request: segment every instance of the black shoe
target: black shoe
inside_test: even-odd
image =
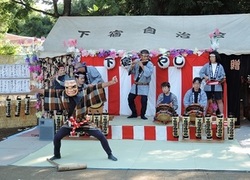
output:
[[[119,160],[111,154],[109,156],[108,154],[108,159],[115,161]]]
[[[147,117],[143,116],[141,116],[141,119],[145,120],[149,119]]]
[[[127,117],[128,118],[137,118],[137,115],[133,115],[133,114]]]
[[[54,156],[50,158],[48,159],[52,161],[54,160],[61,159],[61,157],[59,156]]]

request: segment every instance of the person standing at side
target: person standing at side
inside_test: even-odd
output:
[[[209,58],[209,63],[206,63],[202,68],[199,73],[200,77],[206,81],[206,85],[204,87],[204,91],[205,91],[207,95],[208,103],[207,108],[213,99],[217,102],[220,113],[221,114],[223,114],[223,107],[222,94],[223,89],[222,88],[222,84],[225,80],[226,77],[224,69],[222,65],[218,62],[220,59],[220,57],[217,51],[214,51],[210,53]]]
[[[99,83],[103,83],[105,81],[102,78],[101,74],[100,73],[97,69],[96,67],[92,66],[87,66],[86,63],[82,62],[84,63],[78,62],[75,66],[76,73],[77,72],[79,72],[84,74],[85,76],[85,82],[84,82],[87,86],[94,85]]]

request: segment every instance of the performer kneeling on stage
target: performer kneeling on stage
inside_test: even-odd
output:
[[[79,122],[84,122],[83,125],[79,129],[84,132],[90,135],[96,137],[100,141],[103,148],[107,154],[109,160],[117,161],[117,158],[113,156],[111,149],[106,138],[101,131],[91,124],[85,120],[86,110],[89,107],[96,104],[106,101],[105,93],[103,88],[110,86],[117,83],[118,81],[116,76],[114,76],[111,81],[97,84],[90,87],[87,87],[81,91],[78,91],[76,80],[72,78],[66,79],[64,85],[66,90],[58,90],[50,89],[46,90],[37,88],[31,85],[31,93],[39,93],[44,94],[44,110],[64,110],[67,114],[69,119],[59,130],[56,134],[54,138],[54,156],[49,159],[51,160],[60,159],[61,157],[60,151],[61,145],[61,139],[66,136],[70,135],[72,129],[70,120],[72,116]]]
[[[193,88],[189,89],[186,93],[184,97],[184,105],[186,110],[188,106],[194,105],[198,105],[202,107],[204,112],[205,108],[206,110],[207,102],[207,96],[205,92],[201,89],[200,88],[202,80],[201,78],[197,77],[196,76],[193,80]]]

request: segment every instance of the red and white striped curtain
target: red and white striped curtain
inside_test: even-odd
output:
[[[177,96],[178,102],[178,114],[182,114],[184,110],[183,107],[183,98],[187,90],[192,87],[192,82],[193,78],[199,76],[199,71],[204,64],[208,62],[208,53],[204,53],[200,56],[194,55],[189,55],[185,57],[185,65],[182,69],[178,69],[174,66],[171,57],[170,66],[165,69],[160,68],[157,63],[158,58],[154,57],[151,59],[154,65],[154,70],[150,84],[150,89],[148,99],[148,104],[146,114],[148,116],[154,116],[155,114],[156,100],[159,94],[162,92],[161,87],[161,83],[165,81],[170,82],[171,86],[171,91]],[[113,76],[117,76],[119,81],[120,82],[116,84],[107,88],[106,87],[106,92],[107,102],[104,107],[110,114],[117,115],[130,115],[131,112],[128,106],[127,98],[130,91],[131,86],[133,82],[133,78],[129,76],[127,71],[124,67],[120,65],[120,58],[115,58],[116,66],[112,69],[108,70],[103,66],[104,58],[94,57],[82,57],[81,61],[89,65],[95,66],[101,74],[104,80],[107,81],[111,80]],[[139,115],[140,107],[140,100],[138,97],[136,100],[136,105]],[[224,97],[226,96],[226,90],[224,84]],[[225,109],[226,112],[226,99],[224,98]]]

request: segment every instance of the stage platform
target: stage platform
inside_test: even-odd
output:
[[[110,161],[101,147],[100,142],[92,138],[86,141],[73,139],[70,140],[66,139],[62,140],[62,159],[56,161],[61,164],[78,163],[87,163],[88,168],[109,169],[146,169],[169,170],[207,170],[240,171],[250,171],[250,135],[249,131],[250,125],[250,121],[246,120],[240,128],[236,129],[236,135],[234,140],[214,141],[169,141],[133,139],[124,139],[120,140],[110,139],[108,140],[114,155],[118,158],[117,162]],[[5,140],[0,142],[0,150],[1,154],[0,161],[1,166],[6,165],[40,167],[52,167],[45,159],[53,155],[53,141],[43,141],[39,140],[39,133],[38,126],[34,128],[10,137]],[[115,117],[111,124],[113,126],[140,126],[145,127],[149,126],[160,127],[166,127],[163,125],[154,124],[151,120],[131,119],[127,120],[126,117]]]
[[[139,116],[136,118],[128,119],[127,116],[114,116],[113,121],[109,121],[109,133],[107,136],[108,139],[113,139],[118,140],[122,139],[139,140],[152,140],[171,141],[175,141],[198,140],[206,140],[206,137],[203,136],[201,139],[197,139],[195,134],[196,132],[194,124],[190,125],[190,135],[189,137],[184,139],[182,136],[182,130],[179,131],[179,136],[178,138],[173,136],[173,127],[171,122],[167,124],[165,124],[153,122],[154,118],[155,117],[150,117],[149,116],[147,120],[142,120]],[[213,121],[212,125],[213,131],[213,137],[208,141],[220,141],[221,139],[216,138],[216,121]],[[227,136],[227,124],[226,122],[224,123],[223,134],[224,134],[222,139],[228,139]],[[182,129],[182,122],[180,119],[180,127],[178,128]]]

